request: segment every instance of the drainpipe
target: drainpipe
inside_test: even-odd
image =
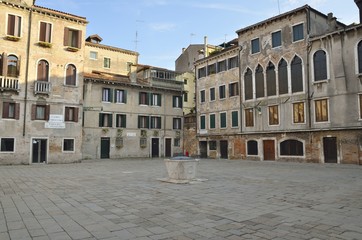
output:
[[[241,51],[243,50],[242,46],[239,45],[238,55],[238,59],[239,77],[239,100],[240,106],[239,104],[240,114],[239,112],[240,120],[240,131],[242,134],[243,130],[243,126],[242,115],[243,117],[242,110],[243,110],[242,105],[242,89],[241,84],[242,86],[241,75]]]
[[[33,8],[32,7],[28,8],[30,9],[28,30],[28,34],[26,55],[26,64],[25,69],[26,67],[25,78],[25,88],[24,105],[24,109],[23,128],[23,137],[25,137],[26,133],[26,125],[27,119],[26,115],[27,111],[28,90],[29,72],[30,51],[31,33]]]
[[[310,10],[308,9],[306,10],[307,16],[306,20],[307,22],[307,92],[308,110],[308,129],[311,130],[311,119],[312,121],[311,114],[311,96],[312,98],[310,91],[310,59],[311,45],[309,37],[310,33]]]

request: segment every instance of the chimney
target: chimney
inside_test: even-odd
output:
[[[356,4],[359,9],[360,24],[361,22],[362,24],[362,0],[354,0]]]
[[[182,53],[184,53],[186,49],[187,48],[182,48]]]
[[[337,29],[338,28],[337,25],[337,18],[333,16],[333,13],[328,13],[327,18],[328,16],[328,20],[329,30],[333,31]]]
[[[207,44],[208,39],[207,36],[204,36],[204,57],[208,57],[208,46],[207,48],[208,42]]]

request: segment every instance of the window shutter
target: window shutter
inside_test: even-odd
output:
[[[40,25],[39,41],[46,42],[46,36],[45,38],[46,34],[46,24],[45,22],[41,22]]]
[[[68,28],[64,28],[64,46],[69,46],[68,37],[69,39],[69,29]]]
[[[15,103],[15,119],[18,120],[20,119],[20,103]]]
[[[160,106],[161,106],[161,99],[162,95],[160,94],[158,94],[158,96],[157,101],[158,99],[157,105]]]
[[[152,93],[147,93],[147,97],[148,101],[147,100],[147,105],[152,105],[153,104],[153,100],[152,102],[153,99],[152,100],[153,95]]]
[[[126,103],[127,103],[127,90],[124,90],[123,95],[123,102]]]
[[[184,107],[183,106],[182,96],[179,97],[180,108]]]
[[[36,118],[36,104],[33,104],[31,108],[31,120],[35,120]]]
[[[15,16],[13,15],[8,15],[8,29],[7,34],[13,36],[15,35]]]
[[[103,114],[101,113],[99,113],[99,127],[103,127]]]
[[[116,127],[120,127],[121,126],[120,121],[121,115],[116,115]]]
[[[70,108],[69,107],[65,107],[65,111],[64,118],[65,121],[69,121],[69,114]]]
[[[124,115],[122,116],[122,120],[123,124],[122,122],[122,127],[124,127],[124,129],[127,125],[127,119],[126,115]]]
[[[8,118],[9,114],[9,103],[5,102],[3,104],[3,110],[2,117],[4,118]]]
[[[79,30],[78,33],[78,37],[77,42],[78,40],[77,44],[77,48],[81,49],[82,43],[82,31]]]
[[[2,76],[7,76],[7,54],[4,52],[2,55]]]
[[[176,96],[173,96],[173,100],[172,102],[174,109],[176,106]]]
[[[146,117],[146,128],[148,128],[149,130],[150,126],[150,118],[152,117]]]
[[[138,128],[142,127],[141,126],[141,118],[142,117],[138,116]]]
[[[49,120],[50,110],[50,105],[46,105],[45,108],[45,120],[48,121]]]
[[[20,73],[21,58],[19,55],[16,68],[16,76],[19,77]]]
[[[108,127],[112,127],[113,119],[113,115],[111,114],[107,115],[109,116],[108,119]]]
[[[109,96],[108,101],[111,102],[116,102],[114,98],[113,100],[113,96],[117,97],[116,96],[116,94],[114,94],[114,90],[115,92],[116,90],[110,88],[109,91]]]

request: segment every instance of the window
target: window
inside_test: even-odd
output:
[[[320,100],[316,100],[315,103],[315,118],[316,122],[323,122],[328,121],[328,100],[326,99],[322,99]]]
[[[206,68],[204,67],[199,69],[198,70],[198,78],[202,78],[206,76]]]
[[[161,129],[161,117],[151,117],[151,129]]]
[[[173,96],[173,107],[176,108],[182,108],[182,97],[180,96]]]
[[[200,129],[204,130],[205,128],[206,130],[206,117],[204,116],[200,116]]]
[[[150,94],[145,92],[140,92],[139,95],[139,104],[142,105],[149,105],[150,100],[149,98]]]
[[[248,68],[244,75],[244,88],[245,94],[244,92],[245,98],[245,100],[248,100],[253,98],[253,86],[252,71]]]
[[[31,113],[32,118],[30,119],[35,120],[49,120],[50,106],[48,105],[39,105],[33,104],[32,107],[32,115]]]
[[[327,63],[326,52],[322,50],[318,50],[320,51],[315,52],[313,56],[314,75],[314,80],[317,81],[323,80],[327,80]]]
[[[266,70],[266,76],[267,92],[267,96],[275,96],[276,94],[276,78],[275,67],[273,63],[271,62],[269,62],[269,63]]]
[[[180,141],[181,143],[180,138],[175,138],[174,141],[174,146],[176,147],[180,147]]]
[[[201,90],[200,93],[200,101],[201,103],[205,102],[205,90]]]
[[[184,79],[184,85],[187,85],[188,83],[187,79]]]
[[[208,66],[208,75],[211,75],[216,73],[216,63],[209,65]]]
[[[226,88],[225,85],[221,85],[223,86],[219,86],[219,99],[224,99],[226,96],[226,94],[225,91],[226,93],[225,88]]]
[[[239,94],[238,82],[233,83],[229,84],[229,96],[231,97],[236,96],[240,95]]]
[[[43,81],[48,82],[49,80],[49,64],[48,62],[44,60],[40,60],[38,63],[37,72],[37,81]]]
[[[245,109],[245,126],[248,127],[253,127],[254,125],[254,112],[253,108],[247,108],[249,109]]]
[[[304,39],[304,30],[303,23],[293,26],[293,40],[294,42]]]
[[[126,114],[116,114],[116,127],[119,128],[126,128],[126,123],[127,117],[126,119]]]
[[[3,102],[2,117],[2,118],[7,119],[14,119],[18,120],[19,118],[20,109],[20,105],[19,103],[9,102]]]
[[[280,143],[280,155],[283,156],[304,156],[303,143],[297,140],[286,140]]]
[[[78,122],[78,119],[79,109],[75,107],[65,107],[65,117],[64,115],[65,119],[63,119],[67,122]]]
[[[9,55],[7,58],[7,76],[11,77],[15,77],[15,78],[19,76],[20,68],[20,62],[17,56],[13,55]]]
[[[153,93],[152,96],[152,106],[161,106],[161,94],[157,94]],[[181,96],[180,98],[180,103],[181,101]]]
[[[217,142],[215,141],[211,141],[207,142],[209,143],[209,150],[217,150]]]
[[[360,119],[362,119],[362,94],[360,94],[359,97],[359,101],[360,115]]]
[[[114,100],[115,103],[127,103],[127,91],[125,90],[115,89]]]
[[[173,118],[173,129],[181,129],[182,128],[181,123],[181,118]]]
[[[222,113],[220,113],[220,128],[226,128],[227,126],[226,113],[224,112]]]
[[[99,116],[99,127],[112,127],[112,121],[113,123],[112,114],[110,113],[100,113]]]
[[[148,138],[142,137],[140,139],[140,147],[143,148],[147,147],[147,139]]]
[[[280,95],[288,93],[288,69],[287,62],[283,59],[282,58],[278,65],[278,77],[279,89],[279,93]]]
[[[103,88],[102,91],[102,101],[105,102],[111,102],[112,96],[112,92],[110,88]]]
[[[184,102],[188,102],[188,93],[186,92],[184,92],[183,96]]]
[[[217,63],[217,72],[222,72],[227,70],[227,65],[226,60],[224,60]]]
[[[69,64],[68,66],[67,64],[66,73],[66,85],[75,86],[76,86],[76,81],[77,71],[75,66],[71,64]]]
[[[15,139],[13,138],[1,138],[1,147],[0,151],[3,152],[14,152],[15,150]]]
[[[249,155],[253,155],[257,156],[258,154],[258,142],[254,140],[251,140],[247,142],[247,154]]]
[[[295,56],[291,63],[291,73],[292,93],[304,91],[303,90],[303,76],[302,59],[297,56]]]
[[[237,111],[233,111],[231,112],[232,122],[232,127],[238,127],[239,123],[238,116],[239,116],[239,112]]]
[[[66,152],[74,152],[74,139],[64,139],[63,142],[63,151]]]
[[[210,101],[214,101],[216,99],[215,94],[215,88],[210,88]]]
[[[272,106],[270,106],[268,107],[269,111],[269,125],[278,125],[279,123],[279,119],[278,106],[276,105]]]
[[[277,31],[277,32],[272,33],[272,48],[278,47],[281,46],[281,31]]]
[[[361,40],[358,44],[357,48],[358,62],[358,73],[361,74],[362,74],[362,42]]]
[[[138,128],[149,128],[149,117],[147,116],[138,116]]]
[[[68,28],[64,28],[64,46],[66,46],[80,49],[81,48],[82,40],[82,31]]]
[[[300,102],[298,103],[294,103],[293,106],[293,122],[296,123],[303,123],[305,122],[304,111],[304,102]]]
[[[228,61],[228,69],[237,68],[238,66],[238,56],[234,56],[236,57],[229,58]]]
[[[92,51],[90,51],[90,57],[89,55],[90,59],[97,60],[98,58],[98,52]]]
[[[52,24],[50,23],[44,22],[40,22],[39,40],[41,42],[51,43]]]
[[[209,125],[210,129],[215,129],[216,127],[216,115],[214,114],[210,114],[210,118],[209,122],[210,120]]]
[[[255,38],[257,39],[253,39],[251,42],[251,54],[254,54],[260,52],[260,47],[259,38]]]
[[[21,17],[19,16],[17,16],[10,14],[9,13],[8,18],[7,35],[16,37],[20,37],[21,35]]]
[[[111,66],[111,59],[106,57],[104,59],[104,68],[110,68]]]
[[[264,93],[264,78],[263,69],[261,65],[258,65],[256,69],[255,75],[256,87],[256,98],[260,98],[265,96]]]

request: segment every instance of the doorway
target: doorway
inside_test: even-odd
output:
[[[220,142],[220,157],[223,159],[228,159],[228,141],[224,140],[223,140],[221,141]]]
[[[109,159],[110,157],[110,138],[101,138],[101,154],[100,158],[103,159]]]
[[[172,139],[168,138],[166,139],[165,140],[165,157],[171,157],[172,154],[171,151],[172,153],[171,149],[172,143]]]
[[[32,163],[46,163],[47,161],[47,139],[33,139],[32,142]]]
[[[326,163],[337,163],[337,138],[335,137],[324,137],[323,140],[324,161]]]
[[[159,139],[157,138],[152,138],[152,157],[159,157]]]
[[[199,142],[200,158],[207,158],[207,141],[201,141]]]
[[[274,161],[275,159],[275,141],[273,140],[263,140],[263,146],[264,160],[270,161]]]

